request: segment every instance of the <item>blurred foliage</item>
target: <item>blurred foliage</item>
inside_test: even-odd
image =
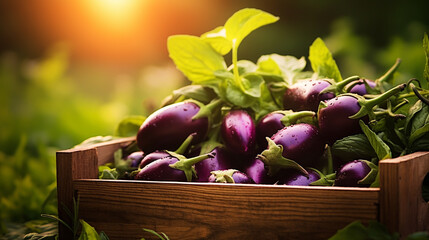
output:
[[[9,53],[0,57],[0,198],[0,234],[6,231],[11,222],[24,222],[39,218],[41,213],[56,213],[57,204],[55,194],[56,182],[55,151],[70,148],[88,138],[100,135],[116,135],[115,130],[120,121],[128,116],[139,115],[147,115],[161,104],[162,99],[174,89],[184,84],[184,80],[171,66],[151,67],[142,70],[141,74],[134,78],[120,76],[116,82],[104,82],[99,85],[113,85],[111,92],[104,92],[104,98],[99,97],[97,88],[90,90],[83,82],[92,80],[78,81],[72,78],[72,67],[69,63],[69,54],[66,46],[58,45],[49,50],[45,58],[30,61],[18,59],[15,55]]]

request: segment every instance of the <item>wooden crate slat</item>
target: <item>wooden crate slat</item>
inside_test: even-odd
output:
[[[229,239],[233,238],[246,239],[251,239],[255,237],[259,239],[278,238],[307,239],[311,237],[317,239],[327,238],[332,235],[340,228],[357,219],[367,222],[371,220],[377,220],[378,210],[379,189],[332,188],[314,187],[310,189],[305,187],[275,186],[243,185],[233,185],[131,181],[77,180],[74,185],[81,199],[80,209],[82,217],[97,228],[104,229],[111,239],[121,239],[125,231],[134,237],[143,236],[142,227],[160,230],[170,235],[175,239]],[[119,221],[122,225],[114,225]],[[192,229],[192,234],[188,233]]]

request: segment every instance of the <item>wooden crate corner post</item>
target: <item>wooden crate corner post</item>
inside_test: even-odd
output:
[[[429,231],[429,204],[422,198],[422,184],[425,177],[429,172],[429,152],[417,152],[397,158],[380,161],[380,221],[392,232],[399,232],[402,239],[410,234],[419,231]]]

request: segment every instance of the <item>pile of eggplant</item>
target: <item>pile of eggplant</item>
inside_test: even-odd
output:
[[[428,89],[429,67],[427,61],[423,80],[398,81],[394,75],[400,64],[400,58],[379,78],[372,80],[359,76],[353,76],[343,79],[336,63],[323,41],[318,37],[309,48],[310,69],[306,68],[306,59],[274,54],[261,56],[256,63],[246,60],[238,60],[238,47],[244,38],[255,29],[278,20],[275,16],[257,9],[243,9],[234,14],[225,24],[200,36],[176,35],[168,39],[169,54],[176,66],[191,83],[175,91],[165,99],[162,106],[146,118],[139,126],[136,135],[136,145],[138,149],[132,152],[125,150],[115,157],[124,161],[115,161],[120,176],[129,179],[153,181],[193,181],[198,182],[294,185],[302,185],[365,187],[378,185],[378,161],[419,151],[429,151],[429,124]],[[232,57],[232,63],[228,68],[224,58],[230,52]],[[427,34],[424,39],[425,53],[429,55]],[[100,171],[102,178],[112,178],[107,171]]]

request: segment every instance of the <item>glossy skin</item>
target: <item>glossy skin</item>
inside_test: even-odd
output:
[[[145,152],[153,152],[157,150],[168,150],[175,151],[191,133],[196,133],[192,143],[193,144],[201,142],[205,137],[208,131],[209,125],[209,121],[207,117],[192,120],[192,117],[198,113],[200,108],[198,105],[192,102],[180,102],[162,108],[151,114],[141,126],[137,135],[137,144],[140,149]]]
[[[362,96],[368,93],[366,89],[366,87],[364,81],[366,81],[368,85],[372,88],[373,88],[377,85],[376,84],[374,81],[366,79],[359,79],[357,84],[353,85],[353,86],[348,92],[357,94]]]
[[[320,132],[321,134],[328,144],[333,144],[337,140],[345,137],[351,135],[357,134],[362,132],[359,124],[359,120],[368,121],[368,117],[366,116],[360,119],[354,119],[348,118],[357,113],[361,108],[356,98],[351,96],[343,95],[327,101],[327,107],[320,109],[318,115],[318,120]]]
[[[257,158],[254,158],[250,163],[249,165],[245,167],[243,172],[247,174],[251,179],[253,179],[256,184],[272,184],[276,181],[273,178],[268,175],[268,170],[267,170],[263,161]]]
[[[359,160],[355,160],[346,164],[337,172],[335,181],[334,186],[355,187],[368,187],[369,185],[358,184],[358,180],[359,181],[366,177],[371,170],[367,163],[364,162]]]
[[[317,112],[320,100],[321,101],[327,100],[335,97],[334,93],[327,93],[319,94],[322,90],[331,85],[328,81],[324,80],[315,80],[304,80],[300,82],[293,84],[290,88],[285,91],[283,99],[283,105],[284,109],[289,109],[295,111],[300,111],[307,110]]]
[[[255,125],[252,118],[246,111],[242,110],[232,110],[225,116],[222,122],[221,129],[221,134],[227,148],[236,153],[244,155],[248,155],[252,154],[255,150],[256,144],[256,132]]]
[[[232,176],[233,180],[234,178],[234,183],[239,184],[239,183],[244,184],[248,184],[255,183],[253,180],[244,173],[239,171],[236,171]],[[208,179],[208,182],[214,183],[216,182],[216,178],[212,173]]]
[[[260,149],[264,149],[266,148],[268,144],[266,138],[267,137],[271,137],[281,129],[285,127],[281,120],[284,116],[284,114],[276,112],[273,112],[266,115],[262,118],[261,119],[256,126],[256,132],[257,142]]]
[[[139,168],[143,168],[144,167],[152,162],[156,161],[157,160],[171,155],[166,152],[162,151],[156,151],[151,153],[150,153],[145,156],[144,157],[140,163],[139,166]]]
[[[174,157],[169,156],[164,158],[157,160],[147,165],[136,175],[135,180],[162,181],[172,181],[187,182],[185,174],[182,170],[175,169],[169,166],[175,163],[179,160]]]
[[[319,179],[320,179],[320,177],[318,173],[310,169],[306,169],[309,175],[307,176],[300,172],[292,170],[287,170],[282,172],[280,178],[279,176],[280,181],[279,179],[280,184],[287,185],[304,186],[308,186],[313,182]]]
[[[138,167],[143,158],[144,154],[142,151],[136,151],[138,152],[134,152],[130,154],[126,157],[126,160],[131,160],[131,167]]]
[[[208,158],[199,162],[195,164],[195,169],[197,173],[197,177],[196,181],[199,182],[207,182],[209,177],[210,177],[212,171],[220,170],[224,170],[232,168],[232,164],[234,160],[233,156],[229,153],[229,151],[224,148],[220,147],[216,147],[215,149],[210,152],[215,156],[212,158]]]
[[[283,145],[283,157],[296,161],[299,164],[304,167],[318,167],[321,165],[320,160],[323,153],[325,144],[320,135],[318,129],[314,126],[309,124],[303,123],[292,125],[284,128],[280,130],[274,135],[270,138],[278,145]]]

